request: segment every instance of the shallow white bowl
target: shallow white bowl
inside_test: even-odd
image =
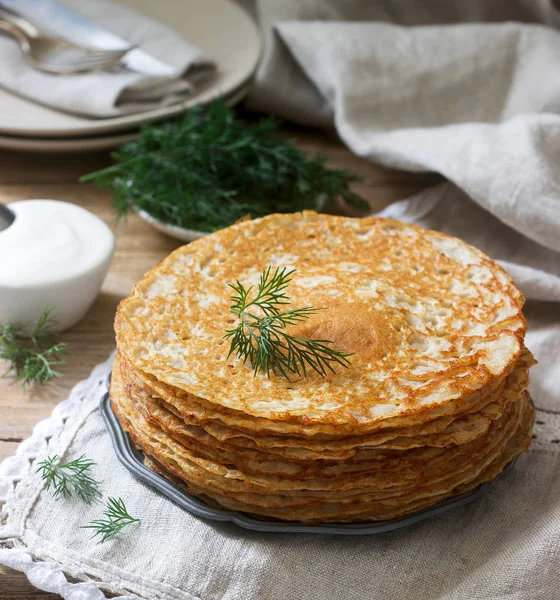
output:
[[[199,239],[209,234],[210,233],[182,228],[178,226],[165,223],[152,216],[144,210],[136,210],[136,213],[145,221],[157,230],[169,236],[182,241],[189,242]]]
[[[16,220],[6,229],[0,232],[0,248],[10,248],[10,255],[3,251],[0,257],[0,323],[17,323],[23,325],[29,334],[35,322],[46,308],[53,307],[52,315],[58,322],[52,331],[61,331],[72,326],[82,318],[96,299],[109,267],[114,248],[114,236],[110,228],[100,219],[88,211],[74,204],[48,200],[26,200],[8,205],[16,214]],[[45,206],[51,207],[57,216],[61,214],[70,220],[74,218],[82,220],[83,226],[72,233],[80,236],[88,249],[95,247],[95,251],[78,258],[72,265],[65,265],[63,260],[53,275],[41,277],[42,246],[31,248],[22,263],[24,274],[26,264],[33,264],[35,275],[28,277],[9,272],[9,262],[15,258],[13,253],[18,252],[18,247],[26,250],[33,245],[28,233],[32,223],[30,219],[37,208],[44,210]],[[28,255],[33,262],[26,263]]]

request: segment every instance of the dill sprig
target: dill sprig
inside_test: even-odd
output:
[[[8,368],[6,374],[13,371],[16,376],[16,381],[21,381],[23,388],[33,381],[43,385],[53,378],[62,376],[52,367],[64,364],[62,357],[67,351],[67,345],[56,341],[55,334],[51,331],[57,320],[51,316],[53,308],[46,308],[37,321],[30,336],[25,336],[23,326],[9,323],[0,325],[0,359],[8,361]]]
[[[130,516],[121,497],[117,498],[109,497],[106,509],[103,514],[107,518],[92,521],[87,525],[80,527],[86,529],[91,529],[95,531],[92,537],[102,536],[98,543],[103,543],[108,540],[116,537],[123,528],[133,523],[139,523],[140,519]]]
[[[46,483],[46,490],[53,488],[53,495],[55,498],[75,496],[89,504],[102,496],[99,490],[99,484],[89,475],[88,471],[95,463],[83,454],[78,458],[69,462],[61,464],[60,457],[56,455],[39,462],[37,472],[40,472],[42,478]]]
[[[269,377],[271,373],[282,376],[289,380],[289,373],[294,373],[298,376],[306,376],[308,368],[323,376],[334,371],[333,365],[349,366],[349,354],[335,350],[331,347],[332,341],[311,339],[289,335],[286,331],[287,326],[303,321],[322,309],[311,307],[282,310],[290,301],[286,294],[286,289],[291,279],[292,271],[276,268],[274,274],[269,267],[262,272],[254,297],[249,299],[254,286],[246,288],[238,281],[230,286],[235,292],[230,310],[240,318],[240,322],[236,328],[226,331],[225,338],[230,340],[230,347],[228,357],[234,354],[245,363],[250,362],[256,375],[263,372]],[[255,308],[260,313],[255,315]]]
[[[281,138],[272,118],[249,124],[237,117],[234,111],[220,100],[205,107],[199,106],[188,109],[180,119],[156,125],[145,125],[136,141],[126,144],[112,155],[114,165],[83,177],[80,181],[90,181],[112,192],[113,204],[117,217],[121,217],[132,209],[144,210],[161,221],[185,228],[209,232],[228,226],[248,215],[257,218],[273,213],[291,213],[303,210],[321,210],[328,204],[340,198],[349,205],[364,211],[370,210],[368,203],[349,189],[350,183],[361,180],[358,176],[343,169],[326,168],[324,156],[309,157],[292,142]]]

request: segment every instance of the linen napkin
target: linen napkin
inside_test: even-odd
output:
[[[452,233],[481,248],[507,268],[527,296],[526,314],[530,325],[527,343],[541,363],[532,369],[531,393],[536,406],[533,444],[508,476],[496,482],[480,501],[399,531],[381,535],[344,537],[246,532],[233,525],[195,519],[137,481],[117,462],[97,408],[111,361],[95,369],[90,380],[81,384],[0,468],[0,502],[6,500],[0,518],[0,562],[26,572],[33,584],[75,600],[100,600],[110,593],[122,600],[364,600],[557,600],[560,581],[560,397],[557,386],[560,379],[560,204],[557,169],[560,147],[558,46],[560,34],[548,27],[513,22],[488,24],[476,21],[522,20],[555,24],[558,15],[550,2],[527,3],[520,0],[485,2],[387,0],[369,4],[355,0],[261,0],[258,10],[267,33],[268,44],[251,99],[251,105],[302,122],[333,125],[352,151],[380,162],[414,170],[437,170],[450,181],[385,209],[384,215]],[[103,481],[103,494],[123,497],[132,515],[142,518],[140,526],[109,543],[95,546],[78,526],[100,516],[101,507],[52,500],[31,463],[53,453],[73,458],[84,452],[98,460],[95,476]],[[462,19],[473,24],[451,24]]]
[[[0,514],[0,564],[25,572],[33,586],[59,594],[66,600],[203,600],[405,600],[557,600],[560,523],[560,415],[537,409],[534,430],[536,437],[528,453],[521,456],[510,474],[494,483],[488,493],[474,503],[401,530],[373,536],[329,536],[309,534],[275,534],[246,531],[234,525],[197,519],[138,481],[118,462],[97,406],[106,386],[112,357],[75,388],[68,400],[58,405],[49,419],[38,424],[30,437],[0,467],[0,504],[5,503]],[[122,497],[131,515],[141,519],[141,523],[125,529],[119,538],[99,545],[90,539],[90,532],[79,527],[102,516],[103,504],[86,505],[76,500],[54,500],[36,471],[36,461],[57,453],[69,460],[84,454],[95,459],[94,477],[101,481],[105,501],[107,496]]]
[[[29,65],[16,42],[8,36],[0,35],[0,86],[26,98],[62,111],[95,118],[105,118],[146,111],[178,103],[189,97],[199,82],[213,75],[216,66],[204,52],[179,36],[176,32],[118,3],[107,0],[59,0],[60,3],[115,34],[172,67],[173,73],[168,76],[145,75],[120,68],[110,72],[60,76],[40,72]],[[60,27],[47,2],[29,0],[5,0],[6,5],[13,8],[48,31],[65,37],[70,41],[81,44],[79,27]]]

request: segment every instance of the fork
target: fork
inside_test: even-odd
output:
[[[19,43],[28,61],[37,69],[51,74],[66,75],[98,71],[107,71],[119,64],[122,58],[132,47],[116,50],[107,50],[83,47],[65,40],[47,35],[40,31],[33,23],[13,12],[0,7],[0,29],[12,35]]]

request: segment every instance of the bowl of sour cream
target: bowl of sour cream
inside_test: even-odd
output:
[[[82,318],[96,299],[108,270],[114,248],[114,237],[110,228],[100,219],[88,211],[74,204],[52,200],[37,199],[14,202],[8,205],[15,215],[15,219],[7,228],[0,230],[0,323],[21,323],[29,332],[45,308],[53,307],[53,315],[58,322],[55,330],[59,331],[69,328]]]

